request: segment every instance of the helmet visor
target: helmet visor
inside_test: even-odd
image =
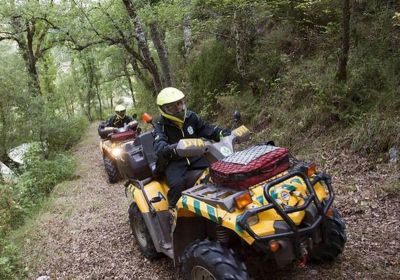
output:
[[[183,112],[184,112],[185,108],[186,108],[185,103],[183,99],[182,99],[175,102],[169,103],[162,106],[163,111],[172,116],[178,115]]]
[[[126,110],[122,110],[120,111],[116,111],[117,116],[121,118],[124,118],[125,116]]]

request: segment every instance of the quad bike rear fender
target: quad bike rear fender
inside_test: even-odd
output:
[[[168,210],[168,206],[167,197],[168,188],[165,183],[161,183],[157,181],[152,181],[147,184],[141,187],[136,184],[129,184],[127,188],[128,192],[131,193],[132,197],[134,201],[138,206],[141,213],[145,214],[151,211],[149,206],[150,202],[155,212],[158,212]]]

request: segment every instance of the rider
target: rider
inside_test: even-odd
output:
[[[183,158],[178,156],[175,149],[175,145],[180,139],[187,138],[205,138],[210,140],[219,141],[221,138],[230,134],[230,130],[217,127],[209,124],[204,121],[195,113],[186,109],[183,92],[173,87],[169,87],[164,89],[157,95],[157,104],[161,115],[155,127],[155,138],[154,147],[158,157],[157,166],[157,171],[163,172],[166,178],[166,182],[170,188],[167,194],[170,208],[174,207],[179,199],[183,190],[190,186],[185,185],[186,179],[186,175],[189,170],[204,169],[208,167],[207,161],[202,157]]]
[[[132,121],[134,120],[130,117],[126,115],[126,107],[122,105],[117,105],[115,108],[115,113],[117,113],[106,121],[105,127],[112,127],[119,128],[123,127]]]
[[[122,105],[117,105],[115,108],[115,115],[111,117],[106,121],[100,124],[98,129],[99,135],[103,138],[107,137],[108,134],[119,128],[121,128],[127,125],[133,121],[131,117],[126,115],[126,107]]]

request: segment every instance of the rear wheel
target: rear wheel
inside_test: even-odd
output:
[[[193,280],[207,279],[222,280],[245,280],[249,279],[248,273],[245,264],[236,257],[234,251],[223,246],[220,243],[207,240],[200,241],[198,240],[187,247],[183,255],[182,262],[184,279]]]
[[[131,229],[134,237],[138,245],[140,250],[144,256],[150,259],[158,258],[163,254],[157,252],[154,245],[150,234],[147,228],[142,215],[136,203],[132,202],[128,210],[129,214],[129,220]]]
[[[116,165],[110,158],[105,155],[104,154],[103,158],[105,169],[110,183],[114,183],[118,182],[119,178],[119,173]]]
[[[312,261],[319,263],[324,262],[328,262],[332,261],[339,255],[343,252],[345,244],[347,240],[346,231],[345,232],[346,227],[337,209],[334,209],[334,214],[332,218],[328,218],[325,224],[322,229],[323,241],[315,247],[312,251],[310,255]]]

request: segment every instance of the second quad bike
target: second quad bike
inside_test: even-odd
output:
[[[240,170],[248,161],[259,165],[262,157],[268,158],[268,150],[278,151],[270,142],[254,145],[242,151],[234,152],[234,143],[242,143],[250,138],[250,132],[244,125],[233,130],[231,135],[223,138],[220,142],[205,141],[201,139],[181,139],[175,148],[179,156],[186,157],[203,155],[211,164],[207,170],[191,170],[187,177],[188,185],[193,186],[184,191],[175,209],[169,209],[167,198],[168,187],[164,181],[153,176],[156,158],[153,147],[154,138],[152,132],[143,133],[132,142],[121,146],[130,157],[132,169],[126,186],[131,202],[128,213],[132,232],[143,255],[150,259],[165,255],[173,259],[185,279],[251,279],[239,253],[248,250],[256,250],[281,267],[296,262],[305,264],[308,259],[319,262],[332,261],[343,252],[346,240],[345,226],[337,209],[333,207],[334,195],[330,177],[323,172],[317,172],[314,164],[298,161],[291,157],[283,165],[279,162],[267,163],[246,174],[235,172],[227,175],[219,173],[218,166],[230,166]],[[257,175],[261,182],[252,181]]]
[[[138,121],[133,121],[121,128],[109,127],[99,127],[99,135],[101,136],[100,147],[102,153],[105,170],[107,174],[108,179],[110,183],[114,183],[118,182],[125,173],[120,171],[120,165],[117,161],[122,151],[120,146],[130,141],[134,140],[140,133],[140,128],[138,128]]]

